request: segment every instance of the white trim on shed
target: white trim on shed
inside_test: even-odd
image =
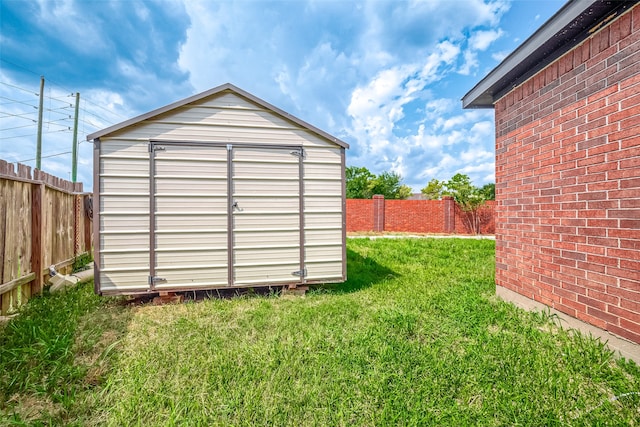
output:
[[[348,144],[230,84],[226,84],[89,135],[86,139],[94,141],[94,196],[95,276],[96,292],[103,294],[131,294],[163,291],[172,292],[212,288],[340,282],[346,280],[345,217],[345,150]]]

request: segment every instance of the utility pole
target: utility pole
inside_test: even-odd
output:
[[[77,135],[78,125],[78,120],[79,104],[80,94],[76,91],[75,98],[75,110],[74,123],[73,134],[72,157],[72,182],[76,183],[77,177],[77,169],[78,155],[77,151],[78,147]]]
[[[42,142],[42,138],[43,104],[43,99],[44,85],[45,81],[44,76],[41,76],[40,83],[39,107],[38,114],[37,138],[36,157],[36,169],[41,170],[41,164]]]

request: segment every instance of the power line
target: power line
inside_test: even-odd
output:
[[[48,158],[55,157],[71,153],[71,151],[66,151],[68,152],[57,153],[44,156],[41,156],[41,158]],[[37,159],[35,158],[31,158],[33,159],[19,160],[18,163],[22,163],[32,161]]]
[[[41,74],[27,68],[23,66],[10,61],[0,57],[0,61],[5,62],[37,76],[41,76]],[[72,92],[72,91],[58,83],[54,81],[47,77],[47,81],[63,89],[67,92]],[[38,96],[37,92],[35,96]]]
[[[26,102],[29,100],[22,100],[24,101],[16,100],[12,100],[8,102],[4,102],[0,103],[0,105],[7,105],[11,104],[18,103],[29,105],[33,105]],[[1,98],[5,99],[9,99],[11,98],[3,97]]]
[[[62,126],[56,122],[60,122],[65,121],[71,119],[70,117],[68,118],[63,118],[54,120],[50,120],[42,123],[45,125],[49,125],[52,124],[60,126]]]
[[[106,111],[109,113],[122,118],[127,119],[127,117],[106,108],[86,98],[85,97],[84,102],[88,102],[93,105]]]
[[[84,114],[88,114],[110,125],[114,124],[113,120],[108,120],[98,114],[88,111],[86,107],[89,104],[106,112],[112,117],[126,119],[128,118],[119,113],[103,106],[87,97],[83,97],[82,101],[85,106],[82,110]],[[65,114],[55,110],[63,110],[66,108],[73,108],[73,105],[52,109],[51,106],[52,101],[65,102],[65,98],[74,97],[73,91],[57,82],[47,77],[47,81],[51,84],[60,88],[71,94],[70,95],[54,97],[51,93],[51,88],[49,85],[49,95],[47,96],[49,103],[49,108],[45,110],[51,113]],[[40,74],[23,66],[0,57],[0,60],[6,63],[38,76]],[[2,84],[34,95],[39,98],[39,94],[32,90],[26,89],[10,83],[4,82],[0,82]],[[20,101],[5,97],[0,97],[13,103],[15,102],[32,107],[37,110],[37,107],[24,101]],[[83,121],[83,127],[85,123],[96,128],[102,127],[87,120],[78,119]]]
[[[6,128],[2,129],[2,131],[6,131],[11,130],[23,128],[30,127],[34,126],[36,124],[35,122],[27,125],[25,125],[12,127],[10,128]]]
[[[24,116],[36,114],[38,112],[30,112],[19,114],[14,114],[9,112],[1,111],[0,110],[0,114],[5,114],[4,116],[0,116],[0,120],[2,118],[14,117],[32,121],[35,122],[37,121],[33,118],[27,117]]]
[[[97,129],[99,129],[103,126],[99,125],[98,125],[88,120],[86,120],[81,118],[78,120],[84,124],[87,124]]]
[[[29,133],[31,134],[17,135],[10,136],[4,137],[5,136],[0,136],[0,140],[4,140],[17,138],[28,137],[33,137],[34,135],[33,133]]]
[[[0,58],[0,61],[5,62],[9,64],[13,65],[28,72],[32,73],[35,75],[39,75],[39,74],[18,64],[12,62],[3,58]]]
[[[39,96],[39,94],[34,92],[34,91],[17,86],[9,83],[4,82],[0,82],[0,84],[4,84],[4,85],[12,87],[23,91],[29,93],[36,95],[34,96]],[[1,57],[0,60],[2,60]]]
[[[73,95],[64,95],[64,96],[53,98],[55,97],[50,97],[50,99],[55,100],[59,100],[63,102],[64,102],[63,99],[65,98],[69,98],[75,96]]]
[[[3,136],[0,136],[0,140],[4,140],[17,138],[28,137],[32,137],[35,135],[31,134],[25,134],[21,135]],[[52,133],[65,132],[70,132],[70,130],[68,127],[66,129],[52,130],[48,131],[44,131],[42,132],[48,134]]]
[[[88,114],[106,122],[107,123],[111,125],[116,123],[109,121],[111,120],[107,120],[103,117],[93,113],[85,108],[83,108],[82,111],[86,114]]]
[[[125,119],[128,118],[95,102],[90,99],[85,97],[80,101],[86,104],[90,104],[98,108],[103,110],[111,115]],[[1,105],[12,103],[17,103],[32,107],[37,110],[38,107],[27,102],[29,100],[22,101],[0,95],[1,100],[2,99],[8,100],[10,102],[0,104]],[[91,115],[110,125],[115,124],[112,120],[108,120],[101,116],[90,111],[85,106],[81,110],[86,114]],[[5,82],[0,82],[2,84],[39,96],[38,94],[30,90]],[[70,97],[73,95],[68,95],[60,97],[52,97],[50,94],[46,97],[51,105],[51,100],[55,101],[64,102],[64,98]],[[19,67],[24,68],[9,61],[3,60],[3,61]],[[67,104],[70,106],[60,107],[63,108],[73,108],[73,105]],[[30,72],[37,75],[34,71],[24,69]],[[56,85],[64,89],[67,89],[58,84],[57,83]],[[51,109],[46,109],[46,111],[51,111]],[[49,78],[48,81],[52,81]]]
[[[66,103],[64,103],[63,106],[58,107],[54,108],[53,108],[50,107],[44,110],[48,111],[61,110],[66,109],[73,108],[73,106]]]
[[[0,98],[12,101],[12,103],[17,103],[29,106],[34,108],[37,109],[37,106],[33,105],[23,101],[14,100],[14,99],[3,96],[0,95]]]
[[[59,114],[71,117],[71,112],[67,110],[66,111],[66,106],[65,108],[51,109],[45,109],[45,111],[52,113]]]

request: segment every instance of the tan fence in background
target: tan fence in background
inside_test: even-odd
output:
[[[49,266],[54,265],[58,271],[68,272],[77,256],[92,252],[91,220],[87,214],[91,194],[83,192],[82,183],[73,183],[53,176],[36,169],[32,175],[30,167],[20,164],[16,165],[0,160],[0,315],[9,314],[27,301],[31,296],[41,292],[44,284],[48,278]]]

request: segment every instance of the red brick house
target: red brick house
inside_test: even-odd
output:
[[[539,303],[579,320],[577,324],[593,326],[640,344],[640,3],[616,1],[572,0],[463,97],[463,108],[494,108],[496,133],[496,282],[498,295],[508,300],[529,302],[530,308]],[[637,356],[639,346],[632,346]]]

